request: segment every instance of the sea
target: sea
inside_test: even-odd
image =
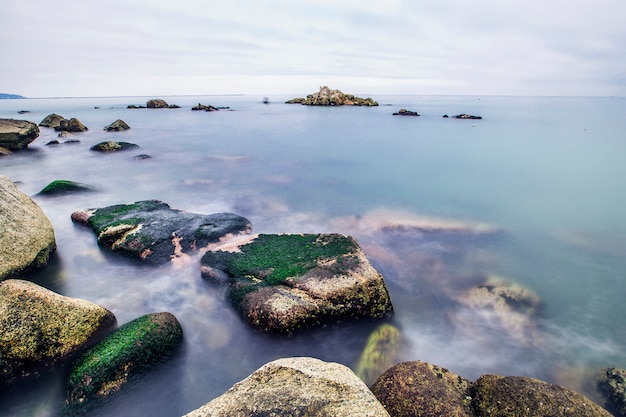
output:
[[[24,278],[64,295],[89,300],[114,312],[120,325],[148,313],[170,311],[181,321],[185,340],[173,358],[124,388],[116,397],[93,412],[92,416],[181,416],[216,398],[264,364],[282,357],[310,356],[356,369],[369,337],[382,322],[395,326],[403,337],[393,356],[394,362],[421,361],[435,364],[472,381],[484,374],[528,376],[563,385],[594,397],[593,373],[606,366],[626,368],[626,100],[621,97],[557,97],[377,95],[378,107],[318,107],[284,103],[295,95],[254,95],[58,98],[0,100],[0,117],[40,122],[50,113],[78,119],[90,129],[61,139],[53,129],[40,127],[40,136],[25,149],[0,158],[0,174],[10,178],[41,207],[54,226],[58,248],[47,267]],[[146,266],[100,249],[92,231],[71,221],[73,211],[151,199],[161,200],[176,209],[205,214],[229,212],[249,218],[254,233],[343,233],[355,236],[376,269],[384,276],[395,312],[389,320],[350,320],[284,337],[265,335],[246,324],[229,302],[227,289],[201,279],[198,255],[186,264]],[[0,416],[57,416],[64,397],[66,371],[62,369],[0,393]],[[538,300],[532,308],[502,313],[495,305],[471,299],[471,290],[497,279]],[[48,183],[61,178],[92,186],[97,192],[49,197],[37,195]],[[107,154],[89,151],[94,144],[109,140],[137,143],[137,149]],[[128,109],[128,105],[145,105],[150,98],[160,98],[181,108],[163,109]],[[102,129],[120,118],[132,128],[122,132],[107,132]],[[190,111],[198,103],[220,107],[219,112]],[[418,112],[420,116],[393,116],[401,109]],[[483,119],[454,119],[457,114],[478,115]]]

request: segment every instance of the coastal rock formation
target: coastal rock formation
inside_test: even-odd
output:
[[[229,280],[232,302],[250,324],[263,331],[273,333],[291,333],[299,329],[351,318],[367,317],[378,318],[391,314],[392,306],[383,277],[371,265],[355,239],[349,236],[334,234],[286,234],[278,235],[260,234],[226,244],[205,253],[201,261],[203,277],[212,280]]]
[[[144,315],[122,326],[85,352],[74,365],[68,378],[66,399],[64,405],[64,415],[80,415],[95,407],[104,400],[111,398],[132,380],[136,379],[167,359],[181,343],[183,335],[182,328],[175,316],[167,312]]]
[[[168,108],[169,104],[164,100],[160,99],[152,99],[147,101],[146,106],[148,108]]]
[[[224,394],[196,410],[189,413],[183,417],[274,416],[323,417],[339,416],[388,417],[388,413],[372,394],[364,383],[346,366],[336,363],[331,363],[312,358],[301,357],[280,359],[269,363],[260,368],[248,377],[236,384]]]
[[[331,89],[327,86],[320,87],[320,91],[316,93],[310,94],[305,98],[295,98],[287,101],[286,103],[291,104],[315,105],[328,106],[352,105],[361,106],[378,106],[378,103],[371,98],[360,98],[350,94],[345,94],[339,90]]]
[[[603,406],[615,416],[626,417],[626,370],[612,367],[599,370],[596,376],[597,384],[599,390],[605,401],[604,400]]]
[[[45,266],[56,247],[56,241],[53,227],[49,220],[39,206],[28,196],[19,190],[10,179],[4,176],[0,176],[0,237],[0,280],[37,268]]]
[[[78,183],[68,180],[54,180],[41,190],[38,195],[50,196],[80,193],[87,192],[91,192],[95,190],[91,187],[84,184]]]
[[[45,117],[39,124],[39,126],[51,128],[55,128],[59,126],[60,126],[61,121],[66,119],[63,116],[53,113]]]
[[[480,417],[517,417],[562,416],[591,417],[611,417],[610,413],[583,395],[559,385],[552,384],[532,378],[516,376],[482,375],[470,388],[471,403],[476,415]]]
[[[25,377],[36,376],[44,370],[66,359],[104,335],[116,322],[115,315],[102,307],[84,300],[62,296],[28,281],[10,279],[0,282],[0,386]]]
[[[112,131],[122,131],[130,129],[130,126],[124,121],[120,119],[118,119],[112,123],[104,128],[104,130],[111,132]]]
[[[470,407],[470,399],[468,395],[469,381],[443,368],[419,361],[413,362],[404,362],[391,367],[379,377],[371,387],[371,391],[393,417],[433,416],[470,417],[474,416]]]
[[[453,118],[458,119],[465,119],[478,120],[482,119],[482,116],[478,116],[466,114],[461,114],[453,116]]]
[[[367,341],[363,352],[360,358],[355,371],[356,375],[368,385],[370,385],[384,372],[396,363],[402,341],[402,336],[399,329],[390,324],[386,323],[373,330]]]
[[[5,119],[0,118],[0,147],[7,149],[11,151],[23,149],[26,147],[39,136],[39,129],[36,124],[25,120]]]
[[[92,146],[90,149],[92,151],[102,152],[106,153],[111,152],[120,151],[137,148],[139,146],[135,144],[127,142],[105,141]]]
[[[160,264],[184,259],[199,249],[226,237],[249,232],[251,226],[248,220],[235,214],[221,213],[208,215],[191,213],[172,209],[166,203],[155,200],[148,200],[125,205],[117,205],[74,212],[71,217],[73,221],[90,226],[96,234],[100,246],[149,264]]]
[[[420,116],[417,112],[408,110],[406,109],[401,109],[397,112],[392,114],[395,116]]]
[[[219,109],[211,105],[204,105],[200,103],[197,104],[199,105],[192,107],[191,111],[206,111],[208,112],[213,111],[219,111]]]
[[[56,131],[79,132],[87,131],[88,129],[81,121],[76,118],[72,118],[68,120],[64,119],[59,121],[59,125],[54,127],[55,132]]]

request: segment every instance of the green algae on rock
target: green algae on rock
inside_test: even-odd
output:
[[[339,321],[343,319],[364,317],[377,318],[386,316],[392,312],[392,305],[382,276],[371,265],[355,239],[349,236],[334,234],[261,234],[227,244],[205,253],[202,260],[204,278],[222,280],[226,277],[230,285],[232,302],[250,324],[264,331],[274,333],[291,333],[299,329]]]
[[[95,342],[107,332],[116,322],[115,316],[105,308],[84,300],[62,296],[28,281],[10,279],[0,283],[0,386],[18,379],[38,375],[41,371],[67,359],[80,350]]]
[[[86,192],[91,192],[95,190],[87,185],[79,183],[69,180],[54,180],[41,190],[38,195],[50,196],[64,194],[70,194]]]
[[[113,251],[150,264],[161,264],[182,259],[211,243],[217,242],[230,236],[249,232],[251,225],[247,219],[231,213],[199,214],[172,209],[165,203],[154,199],[127,204],[116,205],[95,209],[89,209],[72,213],[72,221],[90,226],[96,234],[99,244]]]
[[[388,323],[385,323],[376,328],[370,335],[367,341],[363,352],[359,360],[355,371],[356,375],[364,381],[368,385],[372,384],[380,375],[395,364],[398,353],[402,340],[402,336],[398,328]]]
[[[92,146],[90,149],[91,151],[104,152],[106,153],[111,152],[127,150],[131,149],[138,148],[138,145],[131,143],[127,142],[105,141]]]
[[[63,415],[68,416],[82,415],[100,404],[103,400],[110,398],[121,390],[128,382],[141,376],[170,357],[182,341],[183,334],[181,325],[172,313],[162,312],[144,315],[122,326],[85,352],[74,365],[68,378],[66,399],[64,403]]]

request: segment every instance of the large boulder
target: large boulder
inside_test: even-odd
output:
[[[372,394],[364,383],[348,368],[341,364],[324,362],[318,359],[301,357],[281,359],[268,363],[240,382],[236,384],[224,394],[196,410],[189,413],[184,417],[281,416],[318,417],[353,416],[367,417],[390,416]]]
[[[371,387],[372,392],[383,405],[392,417],[429,416],[473,417],[468,395],[469,381],[443,368],[420,361],[413,362],[403,362],[392,367],[382,374]]]
[[[604,399],[604,404],[605,408],[613,413],[613,415],[622,417],[626,415],[626,370],[612,367],[599,370],[596,376],[597,380],[598,389]]]
[[[62,296],[28,281],[11,279],[0,282],[0,386],[28,376],[36,376],[41,372],[69,358],[80,350],[102,337],[116,322],[115,316],[105,308],[84,300]]]
[[[5,119],[0,118],[0,147],[10,150],[19,150],[25,148],[40,135],[39,129],[36,124],[25,120]]]
[[[164,312],[144,315],[122,326],[85,352],[74,365],[68,378],[66,399],[64,403],[64,415],[80,415],[93,408],[106,399],[111,398],[124,387],[170,357],[182,341],[183,334],[181,325],[171,313]]]
[[[291,104],[315,105],[328,106],[355,105],[358,106],[378,106],[377,102],[370,98],[360,98],[350,94],[346,94],[336,89],[331,89],[327,86],[320,87],[320,91],[312,94],[308,95],[306,99],[302,98],[295,98],[286,102],[286,103]]]
[[[555,416],[598,417],[611,417],[610,413],[581,394],[559,385],[549,383],[531,378],[518,376],[482,375],[472,386],[470,392],[472,404],[477,417],[532,417]]]
[[[71,217],[73,221],[87,225],[93,229],[101,246],[113,251],[150,264],[161,264],[187,258],[201,248],[231,236],[249,232],[251,225],[247,219],[231,213],[201,214],[191,213],[173,209],[166,203],[154,200],[132,203],[74,212]]]
[[[262,331],[274,333],[291,333],[301,328],[335,322],[343,319],[364,317],[377,318],[386,316],[392,312],[392,306],[383,277],[372,266],[354,238],[337,234],[282,234],[278,235],[262,234],[238,240],[206,252],[202,259],[202,273],[205,278],[215,280],[228,280],[230,284],[231,300],[248,322]]]
[[[146,106],[148,108],[169,108],[169,104],[164,100],[160,99],[151,99],[147,101]]]
[[[59,126],[60,126],[61,121],[66,119],[63,116],[53,113],[45,117],[39,124],[39,126],[51,128],[55,128]]]
[[[109,131],[122,131],[130,129],[130,126],[124,121],[120,119],[117,119],[117,120],[105,127],[104,130]]]
[[[28,196],[19,190],[10,179],[4,176],[0,176],[0,280],[32,270],[46,265],[51,255],[56,249],[56,241],[53,227],[49,220],[39,206]]]
[[[54,127],[54,131],[69,132],[83,132],[89,130],[81,121],[76,118],[72,118],[68,120],[64,119],[59,122],[59,125]]]

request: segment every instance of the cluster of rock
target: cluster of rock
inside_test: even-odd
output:
[[[192,107],[191,111],[206,111],[208,112],[213,111],[217,111],[220,109],[211,105],[204,105],[200,103],[197,104],[199,105]]]
[[[128,105],[127,108],[129,109],[133,109],[148,108],[152,109],[167,108],[173,109],[178,108],[180,108],[180,106],[173,104],[168,104],[165,100],[161,99],[151,99],[149,100],[148,100],[145,106],[137,105]]]
[[[295,98],[287,101],[286,103],[291,104],[316,105],[325,106],[339,106],[343,105],[366,106],[378,106],[378,103],[371,98],[360,98],[350,94],[346,94],[337,89],[331,89],[327,86],[320,87],[320,91],[309,95],[305,98]]]
[[[417,112],[408,110],[406,109],[401,109],[397,112],[394,112],[393,115],[396,116],[420,116]]]
[[[452,118],[457,119],[480,120],[482,119],[482,116],[471,115],[467,114],[460,114],[458,115],[452,116]],[[444,118],[449,118],[449,116],[447,114],[442,116]]]

